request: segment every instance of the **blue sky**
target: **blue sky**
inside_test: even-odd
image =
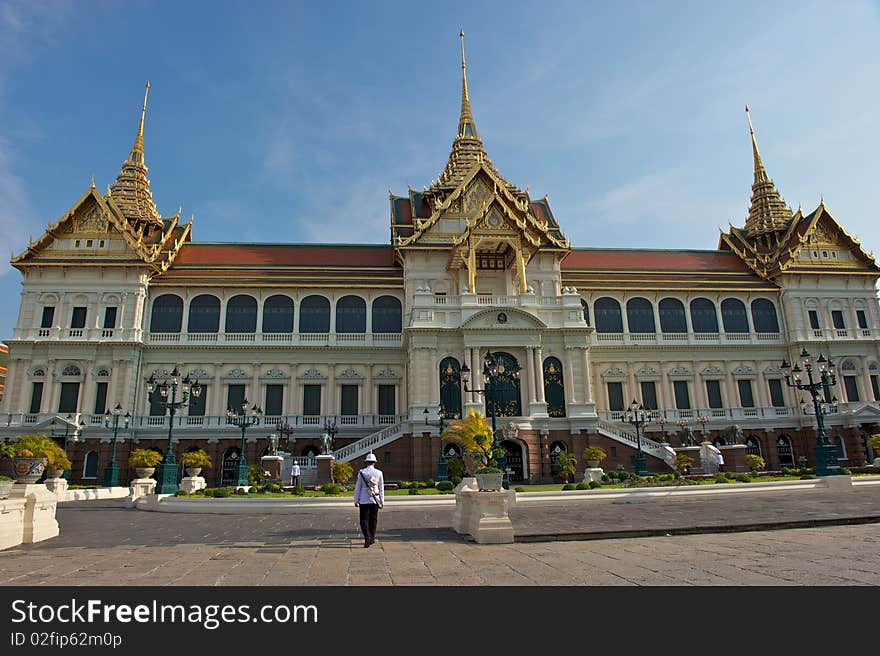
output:
[[[743,105],[749,104],[765,165],[787,203],[812,211],[822,195],[836,217],[872,252],[880,246],[880,224],[873,215],[880,202],[880,131],[877,124],[880,5],[877,1],[803,2],[360,2],[32,1],[0,0],[0,230],[7,255],[20,252],[85,191],[92,175],[102,191],[113,181],[132,144],[146,80],[151,84],[144,143],[154,197],[162,214],[194,215],[195,241],[389,243],[387,192],[427,186],[443,169],[456,128],[460,101],[459,28],[465,29],[471,101],[477,128],[496,167],[509,180],[539,198],[546,193],[563,230],[574,246],[709,249],[717,247],[719,227],[743,224],[749,201],[753,165]],[[22,276],[6,262],[0,271],[0,339],[12,336]]]

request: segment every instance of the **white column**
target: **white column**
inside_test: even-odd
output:
[[[93,375],[93,362],[89,362],[84,368],[84,375],[79,396],[79,402],[76,411],[84,414],[93,414],[94,408],[94,401],[96,396],[94,388]],[[114,407],[109,404],[108,398],[108,407]]]
[[[55,397],[55,374],[56,360],[50,359],[47,366],[44,388],[41,403],[41,412],[57,412]]]
[[[593,398],[591,386],[591,373],[590,369],[588,349],[581,349],[582,353],[582,360],[584,384],[584,402],[589,403],[593,402]]]
[[[574,382],[573,352],[572,348],[566,348],[564,356],[565,357],[567,373],[570,384],[570,393],[568,401],[572,404],[578,403],[577,402],[576,388]]]
[[[640,390],[637,386],[637,381],[635,377],[634,363],[627,363],[628,369],[627,378],[630,394],[629,396],[624,398],[624,403],[628,405],[631,400],[640,400]]]
[[[530,403],[536,403],[536,395],[535,390],[538,382],[531,373],[535,371],[535,366],[534,347],[527,347],[526,351],[527,353],[527,372],[530,374],[527,376],[528,382],[527,381],[529,398]]]
[[[324,403],[324,411],[322,414],[328,415],[329,414],[337,414],[338,403],[337,394],[337,388],[335,376],[335,363],[330,363],[329,367],[327,383],[327,398]]]
[[[255,403],[259,407],[263,409],[264,401],[259,377],[260,373],[261,363],[254,363],[252,372],[251,389],[252,400],[251,403],[252,407]]]
[[[432,348],[430,351],[430,381],[429,390],[430,396],[429,403],[439,402],[439,374],[436,348]]]
[[[535,352],[535,384],[539,403],[546,403],[543,381],[543,363],[542,346],[537,346]]]

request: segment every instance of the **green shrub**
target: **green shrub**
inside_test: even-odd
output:
[[[589,487],[586,482],[580,482],[575,486],[577,490],[584,490],[589,489]]]
[[[602,481],[606,482],[610,482],[611,478],[608,473],[603,473],[602,477]]]
[[[631,475],[628,471],[624,470],[619,470],[617,473],[617,478],[621,481],[626,481],[629,477],[630,479]]]
[[[714,479],[715,483],[728,483],[730,482],[726,475],[723,473],[719,473],[715,475]]]
[[[440,491],[451,491],[454,487],[451,481],[441,481],[436,484],[436,488]]]
[[[665,473],[658,476],[658,480],[663,481],[670,481],[674,479],[674,474],[672,473]]]
[[[597,481],[590,481],[589,484],[589,488],[592,489],[600,488],[601,487],[601,483]]]
[[[340,486],[332,483],[328,483],[321,486],[320,491],[327,495],[337,495],[341,493]]]
[[[401,489],[408,489],[412,487],[412,483],[408,481],[403,481],[403,480],[398,482],[398,488]]]
[[[267,492],[267,486],[265,485],[258,485],[260,486],[256,486],[256,490],[257,494],[266,494]]]
[[[213,498],[225,498],[229,496],[229,490],[224,487],[219,488],[215,488],[213,492]]]
[[[852,474],[851,470],[845,467],[841,467],[841,470],[842,474],[846,475],[850,475]]]
[[[297,485],[292,488],[291,493],[295,495],[300,496],[304,495],[306,491],[304,487],[300,485]]]
[[[752,471],[756,471],[762,469],[766,466],[765,460],[760,455],[754,454],[746,454],[745,459],[747,465]]]
[[[787,476],[792,476],[800,474],[798,470],[786,467],[781,467],[780,470],[781,474]]]
[[[249,465],[247,471],[247,476],[248,484],[252,486],[256,485],[257,483],[261,483],[264,479],[264,472],[263,468],[259,465]]]
[[[174,496],[179,497],[183,497],[190,496],[188,492],[184,490],[177,490],[174,494]]]
[[[282,491],[283,489],[281,484],[272,482],[274,483],[272,483],[268,484],[267,488],[268,492],[277,493]]]
[[[334,462],[331,468],[331,475],[334,482],[341,485],[352,479],[353,473],[353,467],[347,462]]]
[[[563,491],[574,490],[576,489],[576,485],[570,483],[566,483],[568,484],[563,485],[562,489]]]
[[[817,478],[814,474],[802,474],[800,477],[801,480],[805,480]]]
[[[432,479],[428,479],[425,483],[425,487],[432,488],[436,486],[436,482]]]
[[[519,486],[514,488],[514,491],[519,493],[520,492],[525,492],[525,488]]]
[[[752,482],[752,478],[747,474],[743,473],[744,474],[739,474],[735,476],[735,480],[739,482],[746,483]]]
[[[450,476],[450,480],[453,484],[453,488],[461,483],[462,479],[460,476]]]
[[[408,494],[411,495],[418,495],[419,493],[419,488],[417,487],[413,487],[408,490]]]
[[[426,483],[419,481],[413,481],[411,487],[415,489],[420,489],[426,487]]]

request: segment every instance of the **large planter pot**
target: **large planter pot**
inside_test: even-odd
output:
[[[478,489],[481,491],[497,491],[502,489],[503,477],[503,473],[485,473],[481,474],[477,473],[475,477],[477,481]]]
[[[52,469],[54,470],[50,470],[49,478],[62,478],[64,473],[64,469]]]
[[[202,469],[201,467],[192,467],[184,469],[188,477],[198,477]]]
[[[598,468],[599,466],[600,461],[598,460],[587,460],[586,462],[588,467],[591,468]]]
[[[0,499],[4,499],[8,498],[11,492],[12,488],[15,483],[15,480],[0,480]]]
[[[150,467],[146,468],[135,468],[135,474],[138,479],[145,479],[150,478],[155,471],[155,467]]]
[[[13,457],[12,461],[13,471],[13,475],[16,483],[23,484],[32,484],[37,482],[42,476],[48,464],[48,459],[44,457]]]

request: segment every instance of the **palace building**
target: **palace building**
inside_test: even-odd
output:
[[[880,312],[876,291],[879,265],[825,206],[791,212],[767,172],[749,119],[755,181],[742,227],[730,226],[708,250],[612,249],[570,245],[563,228],[548,203],[507,180],[488,156],[471,110],[462,40],[461,112],[447,163],[431,186],[389,195],[389,243],[343,245],[196,242],[193,223],[159,213],[147,175],[144,141],[145,98],[133,146],[116,179],[102,195],[94,183],[11,262],[22,275],[21,306],[9,348],[5,391],[0,408],[0,437],[47,431],[53,419],[73,414],[84,427],[69,447],[72,483],[96,482],[110,459],[112,430],[105,428],[104,413],[117,407],[133,416],[129,427],[119,432],[120,481],[130,480],[126,456],[135,446],[164,450],[170,438],[177,457],[195,446],[209,451],[215,466],[203,472],[210,486],[233,483],[244,433],[246,463],[257,463],[280,428],[283,450],[310,463],[328,432],[336,460],[354,460],[373,450],[388,481],[438,478],[438,460],[458,453],[439,439],[441,425],[474,409],[493,417],[513,481],[550,481],[557,453],[570,450],[579,460],[586,445],[600,445],[610,454],[602,467],[631,469],[640,449],[651,472],[671,472],[670,450],[703,440],[763,456],[769,469],[814,462],[817,420],[811,396],[788,385],[781,362],[800,363],[804,351],[836,363],[836,382],[818,404],[840,466],[858,466],[874,458],[865,438],[880,425]],[[147,394],[146,379],[166,380],[175,369],[202,385],[202,393],[171,416]],[[261,422],[243,432],[225,414],[246,402],[263,410]],[[633,398],[650,413],[638,437],[624,414]],[[494,367],[486,378],[483,364],[490,353]]]

